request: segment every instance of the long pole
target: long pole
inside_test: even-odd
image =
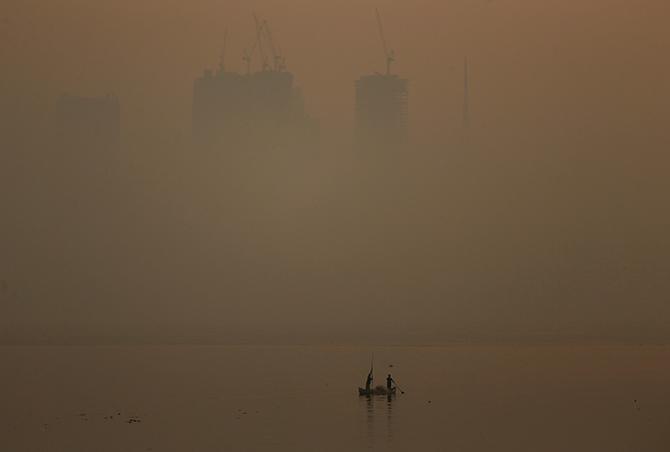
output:
[[[464,92],[463,115],[463,125],[466,130],[470,127],[470,106],[469,67],[468,59],[469,58],[465,57],[464,62]]]

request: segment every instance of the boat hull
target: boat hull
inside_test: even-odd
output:
[[[390,390],[382,386],[378,386],[378,387],[368,390],[358,387],[359,396],[385,395],[395,395],[398,388],[393,388]]]

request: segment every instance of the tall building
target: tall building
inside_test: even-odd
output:
[[[300,90],[294,86],[294,76],[288,72],[268,70],[243,75],[237,73],[221,71],[214,73],[208,70],[194,82],[192,121],[192,129],[195,140],[202,144],[243,145],[289,145],[314,132],[317,124],[306,114]]]
[[[407,143],[408,135],[408,80],[400,78],[396,75],[389,75],[376,74],[363,77],[356,81],[355,138],[356,144],[361,147],[399,147]]]
[[[63,145],[93,149],[117,149],[120,142],[120,127],[121,117],[119,100],[115,97],[110,95],[99,97],[87,97],[71,95],[63,95],[56,101],[56,113],[54,122],[57,142]]]
[[[264,148],[286,148],[314,143],[318,130],[318,123],[306,113],[300,89],[295,86],[293,73],[286,71],[285,60],[281,54],[267,22],[254,15],[256,26],[256,41],[251,52],[245,51],[243,60],[248,64],[246,74],[225,71],[225,48],[217,71],[207,70],[194,82],[192,121],[192,131],[196,143],[231,148],[259,147]],[[261,69],[255,73],[251,69],[251,63],[254,52],[258,54]]]
[[[391,65],[396,59],[394,50],[389,47],[386,39],[380,12],[376,9],[376,17],[386,65],[386,74],[377,73],[362,77],[355,82],[356,97],[355,118],[355,142],[358,147],[365,148],[381,148],[385,149],[402,147],[408,142],[408,80],[399,77],[391,73]]]

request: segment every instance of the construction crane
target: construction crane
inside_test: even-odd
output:
[[[281,49],[279,47],[275,42],[267,20],[263,20],[263,35],[266,40],[273,58],[273,70],[279,72],[285,69],[285,59],[282,55]]]
[[[253,55],[254,54],[257,47],[258,42],[255,40],[253,45],[251,49],[252,50],[244,49],[243,51],[243,55],[242,59],[245,63],[246,67],[246,73],[248,76],[251,72],[251,63]]]
[[[395,53],[392,49],[388,49],[387,43],[384,32],[381,16],[378,9],[375,9],[378,26],[380,35],[386,60],[386,74],[387,76],[391,75],[391,65],[395,60]]]
[[[270,69],[265,51],[263,45],[263,35],[264,23],[261,22],[257,14],[253,12],[253,17],[255,22],[256,28],[256,39],[257,45],[261,58],[262,71],[266,71]]]
[[[280,72],[286,69],[285,58],[283,57],[281,49],[274,39],[268,21],[260,18],[258,14],[253,13],[256,30],[255,41],[250,51],[245,48],[242,59],[246,64],[247,75],[251,73],[251,67],[252,57],[257,49],[261,59],[261,71],[267,71]],[[268,56],[272,57],[272,63],[271,65]]]

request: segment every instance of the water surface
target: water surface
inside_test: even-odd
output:
[[[299,451],[414,450],[423,451],[670,451],[670,348],[665,346],[632,347],[542,346],[457,346],[435,347],[254,347],[242,346],[0,347],[0,451],[17,451]],[[393,397],[358,397],[356,388],[364,382],[371,353],[375,353],[375,384],[381,384],[390,370],[406,394]]]

